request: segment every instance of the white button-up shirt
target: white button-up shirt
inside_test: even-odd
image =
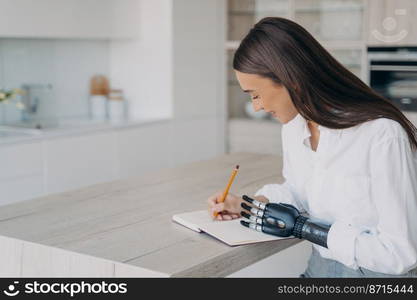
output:
[[[294,205],[302,212],[306,212],[311,216],[332,225],[329,231],[327,242],[328,248],[313,244],[323,257],[336,260],[355,270],[360,266],[376,272],[391,274],[401,274],[417,267],[417,151],[413,151],[406,132],[398,122],[385,118],[369,121],[347,129],[330,129],[319,125],[320,137],[316,151],[312,150],[309,139],[311,135],[306,120],[298,113],[295,118],[282,126],[283,162],[283,176],[286,180],[281,184],[267,184],[255,193],[255,196],[262,195],[275,203],[282,202]]]

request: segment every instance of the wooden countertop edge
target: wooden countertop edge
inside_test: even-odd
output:
[[[263,259],[297,244],[303,240],[295,238],[281,240],[268,242],[258,243],[252,245],[242,246],[237,246],[234,250],[208,260],[202,263],[176,273],[171,274],[170,277],[225,277]]]

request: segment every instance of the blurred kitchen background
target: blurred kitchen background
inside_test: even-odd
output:
[[[281,153],[280,124],[261,112],[254,113],[247,95],[241,91],[231,66],[233,55],[243,37],[255,22],[266,16],[280,16],[294,20],[304,26],[345,66],[373,88],[393,101],[417,126],[417,1],[413,0],[35,0],[0,0],[0,205],[146,173],[231,152]]]

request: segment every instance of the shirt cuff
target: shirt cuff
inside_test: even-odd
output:
[[[260,189],[256,192],[254,196],[258,196],[260,195],[264,196],[272,203],[278,203],[280,202],[292,204],[295,206],[297,206],[293,203],[295,202],[293,198],[291,193],[284,184],[266,184]]]
[[[265,186],[263,186],[263,187],[256,191],[257,192],[253,195],[255,196],[259,196],[261,195],[266,197],[265,192]]]
[[[341,221],[335,221],[331,226],[328,233],[327,239],[327,243],[328,249],[334,259],[339,261],[345,265],[350,268],[357,269],[358,267],[355,257],[355,245],[357,236],[361,233],[361,230],[346,223]]]

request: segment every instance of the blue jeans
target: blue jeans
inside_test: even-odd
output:
[[[349,277],[353,278],[364,277],[417,277],[417,268],[414,269],[404,274],[398,275],[393,275],[382,273],[375,272],[362,267],[357,270],[352,269],[337,261],[329,259],[323,258],[313,246],[312,253],[309,259],[307,269],[298,277],[313,277],[311,278],[326,277],[330,278],[339,277]]]

